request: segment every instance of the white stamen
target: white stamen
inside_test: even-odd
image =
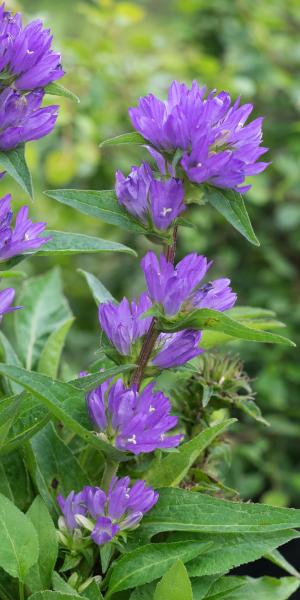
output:
[[[162,442],[165,438],[165,434],[161,434],[160,437],[160,438]]]
[[[136,437],[135,433],[134,435],[133,433],[132,437],[127,439],[127,441],[134,444],[135,445],[137,444]]]
[[[161,214],[161,216],[165,217],[168,213],[172,212],[172,208],[168,208],[164,207],[160,214]]]
[[[198,162],[197,165],[198,168],[202,167],[202,163],[200,162]]]
[[[156,409],[151,405],[150,405],[149,409],[149,413],[151,413],[155,412]]]

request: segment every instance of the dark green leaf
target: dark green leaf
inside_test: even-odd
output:
[[[13,424],[16,419],[17,415],[20,410],[22,397],[20,396],[16,396],[5,398],[0,400],[0,454],[3,447],[4,446],[10,430]]]
[[[30,479],[24,459],[24,458],[21,452],[16,451],[0,457],[0,492],[10,500],[22,511],[27,510],[33,499],[33,493]]]
[[[52,82],[45,87],[45,93],[50,95],[59,96],[65,97],[74,101],[77,103],[80,103],[80,99],[72,92],[62,85],[56,82]]]
[[[39,556],[38,563],[32,566],[25,580],[26,585],[32,593],[41,590],[46,589],[50,586],[52,573],[57,559],[58,551],[58,547],[56,529],[45,504],[41,498],[37,496],[27,512],[27,515],[37,531],[39,543]]]
[[[47,230],[44,235],[51,236],[52,239],[44,245],[35,254],[40,256],[57,255],[67,255],[88,253],[111,252],[120,252],[130,254],[136,257],[136,252],[132,249],[122,244],[92,236],[88,236],[83,234]]]
[[[226,600],[254,600],[287,600],[299,587],[299,580],[292,577],[286,577],[279,579],[274,579],[270,577],[262,577],[257,579],[253,579],[249,577],[239,578],[241,577],[224,577],[214,584],[204,600],[222,600],[226,598]]]
[[[87,392],[101,384],[103,381],[116,376],[124,372],[130,371],[135,368],[136,365],[128,365],[123,365],[115,367],[108,369],[104,373],[101,371],[76,379],[69,381],[69,385],[70,384],[80,390]],[[105,373],[105,379],[102,377]]]
[[[68,189],[63,190],[52,190],[45,192],[47,196],[73,208],[80,212],[99,219],[107,223],[112,224],[130,231],[138,233],[145,233],[147,230],[131,217],[120,205],[113,190],[91,191]]]
[[[135,132],[131,132],[129,133],[125,133],[101,142],[100,147],[107,146],[125,144],[135,144],[141,145],[147,143],[147,142],[139,133]]]
[[[74,589],[73,593],[68,593],[52,591],[44,591],[35,593],[31,596],[30,596],[29,600],[78,600],[78,595],[76,591]],[[84,596],[80,596],[83,600],[87,600]]]
[[[24,392],[21,395],[22,400],[20,409],[8,433],[5,444],[2,449],[1,452],[5,454],[11,452],[27,441],[41,429],[46,425],[50,418],[50,413],[45,407],[32,396],[28,393]],[[19,389],[23,389],[21,385]]]
[[[23,189],[32,199],[33,196],[32,181],[30,172],[27,165],[25,158],[25,154],[24,145],[22,144],[15,148],[5,152],[0,150],[0,163],[1,167],[5,169],[8,173]]]
[[[206,189],[205,196],[209,203],[219,212],[224,216],[227,221],[245,237],[248,241],[257,246],[260,245],[258,240],[254,232],[241,194],[233,190],[221,189],[210,187]]]

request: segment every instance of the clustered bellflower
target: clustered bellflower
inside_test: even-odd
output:
[[[199,286],[202,280],[212,263],[207,261],[206,257],[193,253],[184,257],[175,267],[161,253],[159,260],[152,251],[149,251],[142,260],[142,266],[144,273],[149,295],[153,302],[159,304],[163,309],[167,316],[173,316],[181,310],[185,309],[200,308],[209,308],[221,311],[231,308],[235,303],[237,298],[236,294],[232,292],[230,285],[230,280],[225,278],[217,279],[200,287]]]
[[[15,294],[15,290],[12,288],[7,288],[5,289],[0,291],[0,322],[1,322],[4,314],[14,311],[23,307],[18,306],[11,306],[14,299]]]
[[[138,299],[130,302],[125,298],[118,304],[111,302],[100,304],[99,309],[99,321],[102,329],[111,343],[121,355],[135,358],[140,349],[142,339],[147,333],[151,324],[152,318],[142,316],[152,307],[152,303],[147,293],[142,293]],[[159,368],[168,368],[182,365],[203,352],[199,347],[199,343],[201,338],[201,332],[190,330],[184,330],[174,334],[167,334],[161,333],[158,338],[153,350],[152,364]]]
[[[89,414],[96,426],[104,436],[120,450],[130,452],[136,455],[151,452],[157,449],[170,448],[177,446],[182,439],[182,435],[169,436],[165,434],[177,425],[178,417],[170,415],[171,405],[167,397],[161,391],[154,391],[155,382],[150,383],[139,393],[136,387],[126,388],[123,383],[122,379],[118,379],[112,386],[110,381],[105,382],[87,394],[87,403]]]
[[[40,247],[51,239],[50,237],[39,237],[46,227],[46,223],[42,222],[33,223],[28,216],[28,207],[24,206],[19,210],[16,216],[14,229],[11,226],[13,215],[11,207],[11,195],[9,194],[0,199],[0,262],[11,258],[24,252],[36,249]]]
[[[121,171],[116,171],[116,193],[120,204],[124,206],[129,213],[146,225],[150,222],[157,230],[166,230],[173,224],[176,219],[184,210],[184,187],[182,181],[172,177],[165,180],[159,180],[154,178],[153,172],[149,165],[145,162],[139,167],[133,167],[129,175],[126,178]]]
[[[174,81],[169,89],[167,101],[163,102],[152,94],[140,98],[138,106],[129,109],[129,114],[134,127],[157,151],[170,156],[178,150],[182,151],[181,165],[186,175],[191,182],[198,184],[208,183],[221,188],[230,188],[240,192],[246,192],[251,186],[243,185],[246,176],[256,174],[264,170],[270,164],[258,160],[268,149],[260,145],[262,140],[262,117],[246,123],[253,109],[253,104],[240,105],[240,98],[232,105],[230,94],[223,91],[218,93],[214,90],[206,95],[206,86],[200,88],[195,80],[190,90],[185,84]]]
[[[119,479],[114,477],[110,484],[108,493],[97,487],[87,486],[77,494],[73,491],[65,498],[59,494],[57,500],[64,516],[59,526],[63,534],[67,529],[71,535],[76,530],[85,529],[87,534],[97,545],[102,545],[111,541],[125,530],[136,528],[144,515],[155,505],[158,499],[158,494],[142,480],[137,480],[131,488],[129,476]]]
[[[51,49],[52,37],[51,33],[49,29],[44,29],[42,21],[38,20],[32,21],[23,29],[21,13],[14,14],[10,11],[5,11],[5,3],[0,8],[0,64],[1,82],[0,86],[4,87],[8,83],[13,85],[15,89],[27,91],[43,87],[63,76],[64,72],[61,66],[61,57],[59,53],[55,52]]]

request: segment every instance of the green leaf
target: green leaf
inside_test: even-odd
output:
[[[200,542],[191,540],[183,542],[152,544],[146,545],[126,554],[118,560],[112,568],[108,591],[106,595],[106,599],[110,598],[113,594],[119,591],[135,587],[152,581],[162,576],[169,567],[173,564],[174,560],[179,559],[186,562],[205,551],[208,545]]]
[[[6,363],[17,366],[23,366],[13,347],[2,331],[0,329],[0,344],[2,348],[3,356]],[[19,393],[23,391],[21,387],[17,384],[11,381],[5,380],[5,389],[7,388],[8,392]]]
[[[78,272],[84,276],[89,287],[97,306],[102,303],[108,302],[112,302],[117,303],[117,302],[114,298],[101,282],[91,273],[78,268]]]
[[[220,424],[206,429],[189,441],[183,444],[178,448],[178,452],[169,454],[160,461],[155,463],[145,475],[146,481],[152,486],[156,488],[166,486],[177,486],[184,478],[193,464],[201,454],[213,441],[220,434],[229,426],[236,421],[231,419]]]
[[[63,592],[70,594],[71,593],[75,594],[77,597],[81,597],[80,596],[58,573],[54,571],[52,575],[52,586],[54,591]]]
[[[69,189],[61,190],[52,190],[44,192],[47,196],[55,200],[71,207],[82,213],[99,219],[107,223],[112,224],[127,230],[137,233],[146,233],[146,229],[129,215],[120,205],[117,200],[114,190],[90,191]]]
[[[285,558],[278,550],[274,549],[269,551],[265,554],[265,558],[281,568],[294,577],[300,579],[300,573],[296,570],[294,566],[289,563]]]
[[[0,373],[9,377],[21,385],[35,396],[57,419],[62,421],[67,427],[82,438],[91,445],[118,461],[123,461],[127,459],[125,454],[117,450],[105,442],[88,430],[89,422],[84,394],[74,386],[63,382],[55,381],[44,375],[9,365],[0,364]],[[107,378],[109,370],[98,374],[98,381],[103,383]]]
[[[300,581],[292,577],[285,577],[280,579],[276,579],[269,577],[263,577],[256,579],[245,577],[241,578],[232,576],[222,578],[214,584],[205,600],[223,600],[223,598],[227,600],[258,600],[286,600],[299,588]],[[230,585],[233,588],[230,590]],[[235,584],[236,588],[234,589]]]
[[[51,577],[58,555],[58,547],[56,531],[54,524],[50,516],[47,508],[41,497],[37,496],[27,512],[27,515],[37,531],[39,542],[39,556],[38,563],[33,565],[26,577],[25,583],[32,593],[38,591],[48,588],[51,582]]]
[[[258,247],[260,244],[254,232],[246,209],[244,203],[242,195],[233,190],[218,189],[211,187],[207,187],[205,193],[205,197],[208,201],[217,211],[223,215],[226,220],[250,242]]]
[[[5,444],[2,448],[0,454],[3,453],[5,454],[11,452],[27,441],[41,429],[46,425],[50,418],[50,414],[48,410],[30,394],[23,392],[20,396],[22,400],[20,408],[11,426],[6,439]],[[21,390],[23,388],[19,386]]]
[[[26,274],[24,272],[18,271],[10,271],[12,270],[6,271],[8,270],[2,271],[0,268],[0,277],[3,278],[9,279],[16,278],[22,278],[26,277]]]
[[[33,196],[32,181],[30,172],[27,165],[25,158],[25,147],[23,143],[17,147],[11,150],[5,152],[0,150],[0,163],[1,167],[5,169],[8,173],[23,189],[32,199]]]
[[[39,358],[38,371],[53,378],[57,378],[61,354],[64,346],[65,340],[70,328],[74,321],[74,318],[70,318],[60,325],[56,330],[52,332],[47,340]]]
[[[83,592],[85,596],[88,600],[103,600],[103,597],[99,589],[99,585],[97,584],[95,580],[93,580],[84,590]]]
[[[35,593],[29,597],[29,600],[78,600],[78,595],[74,589],[73,593],[67,593],[55,591],[43,591]],[[88,600],[83,596],[79,596],[84,599],[82,600]]]
[[[112,138],[108,139],[100,143],[100,148],[106,146],[126,144],[135,144],[141,145],[147,143],[147,142],[139,133],[135,132],[131,132],[129,133],[125,133]]]
[[[39,551],[38,537],[36,531],[29,518],[25,515],[9,500],[0,493],[0,566],[10,575],[23,581],[30,568],[37,562]]]
[[[77,95],[76,95],[61,84],[60,84],[56,82],[52,82],[45,87],[45,93],[50,95],[59,96],[65,97],[77,103],[80,103],[80,100]]]
[[[5,443],[7,438],[10,430],[13,424],[20,409],[22,397],[20,396],[15,396],[6,398],[0,400],[0,453]]]
[[[22,452],[15,451],[1,457],[0,462],[0,492],[22,511],[26,510],[33,499],[32,486]]]
[[[219,573],[218,575],[207,577],[203,577],[192,580],[192,587],[194,600],[203,600],[208,597],[207,596],[209,591],[212,587],[213,585],[221,576]]]
[[[263,331],[253,329],[248,326],[236,321],[229,317],[224,313],[210,309],[205,308],[194,310],[185,315],[180,315],[176,318],[170,319],[160,316],[159,323],[163,331],[172,333],[187,328],[195,329],[220,331],[235,338],[255,342],[275,343],[282,344],[289,346],[295,346],[295,344],[289,339],[279,335]]]
[[[132,249],[120,243],[107,240],[92,236],[88,236],[84,234],[64,232],[47,230],[44,235],[46,236],[50,235],[52,239],[40,248],[35,254],[36,256],[63,255],[68,255],[89,253],[110,252],[120,252],[130,254],[136,257],[136,252]],[[29,252],[28,255],[33,254]]]
[[[154,594],[153,600],[193,600],[192,586],[185,567],[181,560],[177,560],[169,570],[165,574],[161,580],[157,585]]]
[[[219,533],[264,533],[300,527],[300,509],[279,508],[261,504],[244,504],[222,500],[201,494],[180,489],[164,488],[160,490],[160,498],[149,514],[145,515],[139,530],[141,534],[147,534],[151,536],[162,531],[185,531]],[[172,505],[172,511],[169,510]]]
[[[123,365],[115,367],[110,368],[105,371],[105,379],[103,379],[103,372],[101,371],[94,373],[90,375],[69,381],[69,385],[70,384],[80,390],[87,392],[100,385],[103,381],[116,376],[124,372],[134,369],[136,365],[127,365]]]
[[[24,283],[23,289],[19,297],[19,302],[26,309],[15,312],[14,319],[15,333],[19,355],[27,369],[31,369],[36,363],[44,346],[47,339],[52,332],[57,330],[66,320],[72,317],[67,301],[63,295],[61,278],[59,270],[55,268],[49,272],[43,275],[29,279]]]

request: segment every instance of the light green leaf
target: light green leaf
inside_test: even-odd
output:
[[[181,560],[177,560],[174,564],[165,574],[157,585],[154,594],[153,600],[193,600],[192,586],[185,567]]]
[[[55,268],[44,275],[28,279],[24,284],[23,289],[19,297],[19,303],[25,307],[24,310],[16,311],[14,318],[15,332],[19,354],[23,362],[27,369],[31,369],[36,363],[44,346],[47,339],[52,332],[57,330],[66,320],[72,317],[67,301],[63,295],[61,278],[59,270]]]
[[[11,150],[5,152],[0,150],[0,166],[5,169],[8,173],[23,189],[32,199],[33,196],[32,181],[30,172],[27,165],[25,158],[25,147],[23,143],[17,147]]]
[[[39,556],[38,563],[32,566],[25,579],[25,583],[32,593],[38,591],[45,589],[50,586],[52,573],[57,559],[58,549],[56,530],[47,508],[41,497],[37,496],[27,512],[27,515],[37,531],[39,542]]]
[[[225,576],[218,579],[211,587],[207,595],[204,600],[228,600],[231,598],[231,594],[237,592],[239,595],[239,600],[241,600],[241,594],[244,590],[244,588],[246,581],[246,577],[229,577]],[[243,600],[244,600],[244,596],[242,596]]]
[[[139,133],[135,132],[131,132],[129,133],[125,133],[101,142],[100,147],[115,145],[128,144],[141,145],[147,143],[147,142]]]
[[[0,566],[10,575],[23,581],[30,568],[37,562],[39,551],[38,537],[35,529],[28,517],[21,512],[8,498],[0,494]]]
[[[151,535],[165,531],[185,531],[219,533],[264,533],[300,527],[300,509],[279,508],[261,504],[246,504],[222,500],[199,493],[195,493],[181,489],[163,488],[160,492],[160,498],[149,514],[145,515],[139,529],[140,533]],[[169,510],[172,505],[172,511]]]
[[[294,577],[300,579],[300,573],[296,570],[294,566],[289,563],[285,558],[278,550],[274,549],[269,551],[265,554],[265,558],[281,568]],[[300,535],[299,533],[298,536]]]
[[[152,466],[145,476],[146,481],[152,486],[156,488],[166,486],[177,486],[184,478],[193,464],[201,454],[213,441],[220,434],[229,426],[236,421],[231,419],[220,424],[206,429],[189,441],[183,444],[178,448],[178,452],[170,454]]]
[[[24,272],[18,271],[11,271],[13,270],[6,271],[8,270],[2,271],[0,268],[0,278],[12,279],[13,278],[22,278],[26,277],[26,274]]]
[[[181,559],[184,563],[205,551],[208,545],[200,542],[196,542],[192,541],[169,543],[151,544],[143,546],[121,557],[116,564],[112,568],[108,591],[106,595],[106,599],[110,598],[113,594],[119,591],[135,587],[152,581],[161,577],[176,559]]]
[[[237,192],[233,190],[221,189],[211,187],[207,187],[205,193],[205,197],[208,201],[218,212],[222,214],[229,223],[245,237],[248,241],[257,246],[261,245],[260,244],[254,232],[246,209],[244,204],[243,197]]]
[[[39,359],[38,368],[38,372],[45,374],[53,378],[57,377],[61,354],[64,346],[65,340],[70,328],[74,321],[74,318],[70,318],[63,323],[54,331],[50,335],[46,342]]]
[[[80,103],[80,100],[77,95],[76,95],[61,84],[56,82],[52,82],[45,87],[45,93],[50,95],[59,96],[65,97],[72,100],[77,103]]]
[[[44,193],[55,200],[71,207],[82,213],[99,219],[107,223],[112,224],[127,230],[137,233],[146,233],[146,229],[129,215],[121,206],[118,202],[114,190],[89,191],[69,189],[61,190],[51,190]]]
[[[92,293],[94,299],[97,305],[97,306],[102,303],[108,302],[112,302],[117,303],[117,302],[107,289],[105,287],[93,274],[78,268],[78,272],[82,274],[86,280],[87,283]]]
[[[0,373],[9,377],[21,385],[35,396],[55,417],[63,422],[69,429],[73,431],[93,446],[106,454],[110,455],[112,459],[122,461],[127,460],[126,455],[117,450],[96,436],[88,429],[89,425],[84,394],[74,386],[63,382],[55,381],[44,375],[9,365],[0,364]],[[106,380],[108,371],[97,374],[100,382]]]
[[[220,579],[221,575],[219,573],[218,575],[212,576],[203,577],[192,580],[192,587],[194,600],[204,600],[207,596],[209,591],[217,580]]]
[[[89,253],[110,252],[120,252],[130,254],[136,257],[136,252],[132,249],[120,243],[107,240],[92,236],[88,236],[84,234],[64,232],[47,230],[44,235],[47,236],[51,236],[51,240],[42,246],[35,254],[39,256],[60,255],[68,255]]]
[[[99,589],[99,585],[96,582],[94,578],[89,585],[83,591],[83,592],[85,596],[88,600],[103,600],[103,597]]]
[[[6,363],[17,366],[23,366],[13,347],[2,331],[0,329],[0,343],[2,350],[4,359]],[[15,393],[19,393],[23,391],[21,387],[17,384],[11,381],[5,380],[5,388],[9,392]]]
[[[168,319],[164,317],[159,317],[159,324],[164,332],[175,332],[186,328],[206,330],[212,330],[222,332],[234,338],[255,342],[275,343],[282,344],[289,346],[295,346],[295,344],[289,339],[279,335],[250,328],[250,327],[232,319],[224,313],[210,309],[205,308],[194,310],[185,315],[180,315],[173,319]]]
[[[296,579],[292,577],[285,577],[280,579],[276,579],[269,577],[263,577],[256,579],[245,577],[241,578],[232,576],[223,578],[214,584],[205,600],[223,600],[223,598],[227,600],[258,600],[286,600],[298,589],[300,582]],[[242,582],[242,587],[238,584]],[[232,586],[232,590],[230,592],[230,586]],[[234,590],[235,583],[237,587]]]
[[[70,594],[71,593],[77,597],[81,597],[80,596],[57,572],[53,572],[52,577],[52,586],[54,591],[63,592]]]

